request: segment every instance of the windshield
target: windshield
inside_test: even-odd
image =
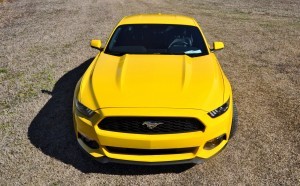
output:
[[[118,27],[111,38],[105,51],[108,54],[120,56],[126,54],[174,54],[181,55],[185,54],[192,57],[197,56],[207,55],[208,53],[204,40],[198,28],[193,26],[181,25],[155,24],[134,24],[130,25],[122,25]]]

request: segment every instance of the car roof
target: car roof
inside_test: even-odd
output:
[[[179,15],[166,14],[162,14],[158,13],[160,14],[142,14],[127,16],[122,19],[119,23],[118,25],[129,24],[174,24],[185,25],[198,26],[196,21],[193,18],[185,16]]]

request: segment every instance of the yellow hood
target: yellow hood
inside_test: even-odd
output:
[[[147,107],[160,108],[180,108],[199,109],[209,111],[218,107],[223,103],[223,96],[224,88],[222,74],[217,60],[213,53],[206,56],[192,58],[184,55],[135,55],[113,56],[101,53],[95,62],[94,70],[87,74],[90,78],[83,78],[91,81],[90,86],[84,86],[79,95],[91,95],[96,103],[93,104],[85,100],[84,96],[80,96],[83,103],[91,109],[119,107],[130,108],[143,108]]]

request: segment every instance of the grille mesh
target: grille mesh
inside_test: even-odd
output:
[[[205,127],[200,121],[194,118],[190,118],[158,117],[107,117],[101,121],[98,125],[99,128],[104,130],[127,133],[146,134],[165,134],[180,133],[200,131],[204,131]]]
[[[188,153],[192,153],[196,151],[197,149],[197,147],[182,148],[170,149],[140,149],[126,148],[114,147],[106,146],[106,148],[109,152],[114,153],[121,154],[138,155],[154,155],[171,154],[177,154]]]

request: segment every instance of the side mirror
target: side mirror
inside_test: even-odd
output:
[[[213,45],[213,49],[211,49],[212,51],[216,50],[220,50],[224,48],[224,43],[222,42],[214,42]]]
[[[101,49],[101,40],[91,40],[90,45],[91,47],[99,50]]]

